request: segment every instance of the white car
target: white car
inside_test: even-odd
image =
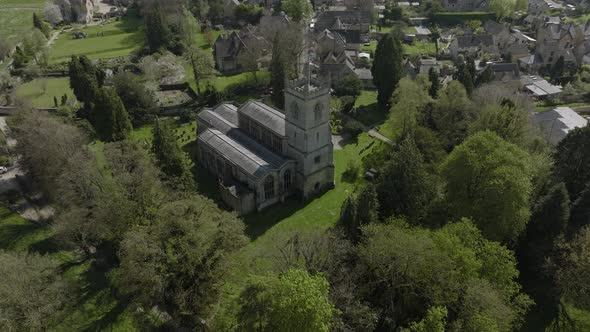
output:
[[[8,168],[4,166],[0,166],[0,174],[4,174],[8,172]]]

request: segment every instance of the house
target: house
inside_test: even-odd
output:
[[[346,49],[346,39],[342,35],[333,32],[327,29],[325,29],[316,36],[316,52],[320,58],[326,56],[329,52],[333,52],[340,53]]]
[[[565,7],[561,4],[555,1],[551,0],[529,0],[528,13],[537,14],[545,13],[554,10],[559,10],[564,8]]]
[[[572,62],[577,64],[581,64],[583,56],[589,51],[586,47],[590,46],[585,42],[590,40],[590,23],[575,25],[577,24],[571,23],[544,23],[537,31],[537,39],[535,54],[539,56],[544,65],[553,65],[559,58],[563,56],[566,62]]]
[[[496,80],[505,83],[520,83],[520,74],[519,69],[517,64],[513,63],[494,63],[490,65],[490,67],[494,74]]]
[[[316,31],[322,31],[329,28],[331,31],[342,30],[359,30],[361,35],[365,35],[369,33],[372,16],[371,11],[357,10],[342,10],[334,11],[328,10],[330,11],[323,11],[318,13],[314,27]]]
[[[483,11],[487,11],[489,6],[489,0],[443,0],[442,4],[445,9],[450,12],[466,12]]]
[[[321,76],[325,78],[330,80],[330,82],[334,83],[347,76],[355,73],[355,63],[347,53],[346,51],[337,52],[335,51],[330,51],[324,56],[320,60],[320,72]]]
[[[440,66],[435,58],[423,58],[418,60],[418,74],[428,74],[432,68],[436,73],[440,73]]]
[[[572,130],[576,128],[584,127],[588,124],[587,120],[568,107],[559,107],[552,110],[541,112],[537,112],[533,114],[533,121],[539,128],[543,137],[551,144],[556,145]]]
[[[524,91],[528,93],[532,96],[537,99],[546,99],[555,97],[562,93],[562,87],[554,85],[544,79],[540,77],[532,75],[527,76],[521,76],[521,83],[524,87]]]
[[[497,46],[495,45],[493,36],[489,34],[481,34],[479,35],[469,35],[457,36],[450,44],[449,49],[453,57],[456,57],[460,54],[477,58],[484,54],[493,55],[498,55],[499,53]]]
[[[240,215],[262,210],[291,196],[296,195],[306,199],[334,187],[334,171],[332,139],[330,125],[330,86],[316,79],[309,78],[289,82],[285,90],[285,112],[256,100],[251,100],[239,107],[233,104],[223,103],[213,108],[206,108],[197,113],[197,150],[198,162],[213,175],[217,177],[222,200]]]
[[[422,26],[418,26],[414,28],[416,32],[415,35],[416,39],[423,40],[429,40],[432,33],[428,28]]]
[[[268,61],[269,53],[271,47],[263,37],[257,35],[253,27],[247,26],[239,32],[232,32],[229,34],[220,34],[215,42],[213,46],[213,53],[217,69],[223,73],[237,73],[248,68],[248,66],[264,64]],[[256,63],[251,62],[252,58],[256,58]]]
[[[543,62],[540,56],[536,54],[531,54],[529,55],[523,56],[518,58],[518,63],[519,67],[525,71],[530,72],[536,72],[540,70],[543,65]]]
[[[485,32],[493,37],[494,43],[499,50],[504,49],[510,40],[510,30],[504,25],[499,23],[492,20],[488,20],[483,24],[483,28]]]

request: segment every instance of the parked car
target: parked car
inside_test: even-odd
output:
[[[4,174],[8,172],[8,168],[4,166],[0,166],[0,174]]]

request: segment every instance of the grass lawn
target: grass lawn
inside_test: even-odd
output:
[[[68,77],[62,78],[39,78],[24,84],[18,89],[17,94],[19,96],[27,99],[31,101],[35,107],[54,107],[54,96],[60,101],[63,94],[67,94],[69,99],[74,98],[73,92],[70,87]]]
[[[371,40],[369,46],[365,45],[362,45],[361,50],[365,52],[368,52],[374,55],[378,43],[379,42],[375,40]]]
[[[208,82],[215,87],[217,91],[222,91],[226,89],[229,85],[233,84],[247,81],[254,78],[251,73],[242,73],[237,75],[225,76],[216,76],[201,80],[199,84],[203,90]],[[190,85],[196,92],[196,84],[194,80],[194,74],[189,64],[186,64],[185,68],[186,70],[186,80]],[[263,79],[269,77],[270,73],[266,71],[259,71],[257,74],[258,79]]]
[[[100,26],[88,26],[83,28],[82,31],[87,34],[87,38],[81,39],[72,39],[72,31],[62,32],[51,49],[50,54],[50,63],[57,63],[67,61],[73,55],[85,55],[92,59],[101,59],[114,58],[131,54],[143,46],[144,42],[144,37],[142,21],[131,12],[126,17],[119,21],[112,21]]]
[[[429,55],[434,56],[436,53],[436,48],[435,43],[431,42],[421,41],[416,40],[411,44],[403,44],[404,54],[409,55]]]
[[[231,276],[226,284],[221,306],[220,319],[217,329],[222,330],[227,326],[234,326],[232,320],[235,316],[237,305],[235,301],[244,287],[249,274],[262,275],[273,270],[273,253],[277,253],[277,249],[288,239],[296,234],[320,233],[335,225],[339,217],[341,205],[346,198],[354,192],[355,184],[342,182],[342,173],[350,162],[357,162],[363,157],[368,155],[376,143],[364,133],[359,138],[357,143],[352,143],[345,146],[343,150],[334,150],[335,176],[336,188],[305,204],[297,200],[290,200],[260,213],[245,217],[246,231],[253,241],[235,255],[230,265]]]
[[[33,13],[41,13],[46,0],[0,0],[0,36],[5,37],[12,42],[17,42],[22,40],[23,34],[33,28],[32,17]]]
[[[363,90],[355,102],[354,108],[357,109],[356,113],[352,116],[367,126],[378,125],[384,122],[388,115],[378,111],[377,106],[377,91],[369,90]]]

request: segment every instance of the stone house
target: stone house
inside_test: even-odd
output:
[[[257,62],[255,66],[265,66],[270,58],[270,51],[271,45],[262,37],[257,35],[253,27],[248,26],[237,32],[232,32],[229,34],[223,34],[219,35],[213,46],[213,53],[217,69],[223,73],[238,73],[244,70],[249,66],[254,65],[251,61],[252,57],[256,57]]]
[[[487,11],[489,6],[489,0],[443,0],[442,4],[445,9],[450,12],[466,12],[483,11]]]
[[[342,30],[359,30],[361,36],[369,34],[372,17],[371,11],[357,10],[347,10],[329,11],[330,10],[318,12],[315,24],[315,31],[322,31],[329,28],[331,31]]]
[[[333,149],[330,125],[330,86],[321,81],[312,78],[290,81],[285,89],[285,99],[286,111],[282,111],[258,101],[252,100],[239,107],[228,103],[223,103],[213,108],[206,108],[197,113],[197,150],[198,162],[218,179],[219,187],[223,201],[241,215],[261,210],[294,195],[307,199],[334,187]]]
[[[588,52],[586,41],[590,40],[590,23],[576,25],[573,23],[545,23],[537,30],[537,41],[535,51],[535,55],[539,57],[544,66],[552,65],[563,55],[565,62],[574,62],[580,65],[583,58]]]
[[[484,53],[492,56],[499,55],[499,51],[498,48],[494,42],[493,36],[489,34],[482,34],[478,35],[468,35],[458,36],[450,42],[449,50],[452,56],[456,57],[460,54],[477,58],[481,57]]]

